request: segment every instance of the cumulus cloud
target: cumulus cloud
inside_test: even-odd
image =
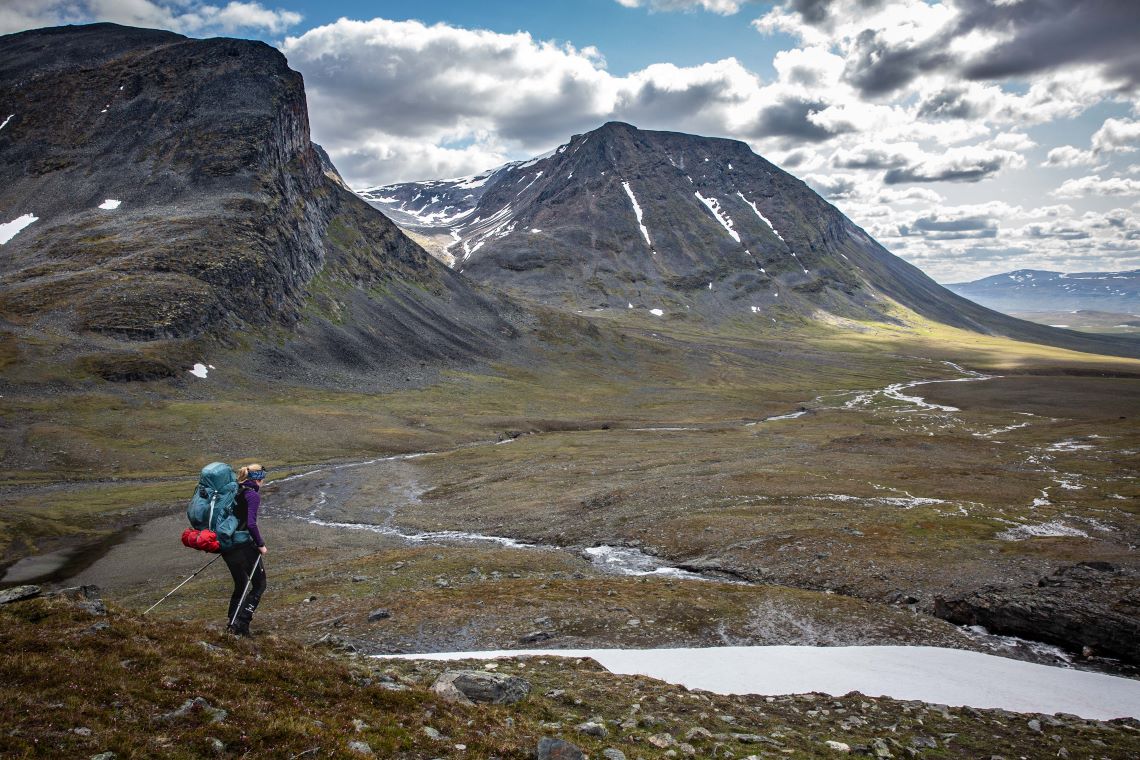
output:
[[[1026,160],[1018,153],[1012,151],[982,147],[968,147],[948,150],[942,155],[934,156],[906,166],[887,170],[883,181],[889,185],[914,182],[977,182],[990,177],[1007,168],[1022,168]]]
[[[737,13],[748,0],[615,0],[621,5],[628,8],[639,8],[644,7],[654,11],[685,11],[704,10],[723,15],[729,15]]]
[[[1082,166],[1091,166],[1097,162],[1096,156],[1092,151],[1082,150],[1070,145],[1064,145],[1049,150],[1045,161],[1041,165],[1045,167],[1068,168]]]
[[[1092,137],[1091,142],[1094,152],[1134,152],[1140,145],[1140,121],[1110,118],[1105,121],[1100,129]]]
[[[1086,196],[1123,196],[1140,194],[1140,181],[1129,178],[1119,177],[1101,178],[1099,174],[1067,180],[1050,194],[1056,197],[1063,198],[1076,198]]]
[[[0,34],[47,26],[98,21],[106,21],[135,26],[161,28],[189,34],[233,34],[244,31],[260,31],[279,35],[302,21],[302,16],[296,12],[265,7],[258,2],[231,1],[221,6],[197,0],[6,0],[0,7]]]

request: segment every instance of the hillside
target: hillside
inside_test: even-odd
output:
[[[839,317],[857,320],[890,321],[893,301],[931,320],[969,330],[1091,352],[1135,356],[1140,350],[1126,341],[1060,331],[1010,318],[955,295],[885,249],[802,182],[755,154],[743,142],[640,129],[613,121],[530,161],[514,163],[471,177],[383,186],[362,191],[360,195],[434,248],[436,255],[473,279],[530,300],[574,308],[659,310],[663,316],[696,315],[716,323],[750,318],[759,330],[766,319]]]
[[[402,374],[403,366],[478,360],[496,354],[514,330],[498,317],[497,308],[343,187],[331,166],[311,142],[303,81],[278,51],[260,42],[230,39],[193,40],[168,32],[95,24],[29,31],[0,38],[0,89],[10,113],[0,132],[0,221],[5,222],[0,281],[0,326],[9,381],[65,381],[94,376],[115,381],[177,376],[225,348],[241,348],[261,374],[319,382],[331,372]]]
[[[0,753],[14,757],[344,757],[524,759],[582,758],[579,747],[594,757],[755,756],[759,746],[800,758],[835,753],[834,742],[865,755],[975,757],[982,753],[1041,753],[1120,758],[1134,756],[1140,743],[1140,730],[1134,719],[1103,722],[1067,716],[1017,715],[1003,711],[939,706],[859,695],[725,696],[678,687],[643,677],[611,675],[591,660],[540,658],[504,661],[487,671],[481,663],[386,662],[346,656],[277,636],[240,640],[180,622],[148,620],[103,604],[89,587],[0,606],[0,628],[8,653],[0,667],[7,694],[0,711],[6,729],[0,737]],[[514,703],[454,703],[430,688],[445,669],[478,668],[488,682],[512,684]],[[561,755],[550,753],[549,742],[557,739],[570,744]]]

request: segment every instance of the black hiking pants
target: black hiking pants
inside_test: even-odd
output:
[[[223,558],[232,576],[234,587],[226,620],[227,624],[233,621],[234,630],[241,633],[247,633],[250,622],[266,586],[266,575],[263,563],[257,562],[260,553],[254,543],[250,542],[235,547],[223,553]],[[253,576],[248,593],[243,604],[241,599],[256,562],[257,569]],[[241,609],[237,610],[240,602]]]

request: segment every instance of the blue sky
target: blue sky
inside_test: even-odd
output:
[[[1130,0],[575,0],[561,2],[342,0],[2,0],[0,32],[95,19],[170,29],[194,36],[225,35],[259,38],[278,46],[305,77],[313,132],[353,187],[464,175],[547,150],[614,118],[643,127],[733,137],[806,181],[889,248],[945,283],[1021,268],[1086,271],[1140,268],[1140,2]]]

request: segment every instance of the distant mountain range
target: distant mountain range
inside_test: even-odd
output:
[[[1086,310],[1132,314],[1140,314],[1140,271],[1063,273],[1054,271],[1023,269],[970,282],[948,284],[947,288],[960,295],[987,307],[1005,312],[1051,312],[1065,310]]]
[[[1010,318],[957,296],[891,253],[802,182],[754,153],[743,142],[640,129],[613,121],[569,141],[548,154],[458,179],[404,183],[368,188],[358,193],[462,274],[524,300],[577,309],[642,309],[663,317],[708,320],[752,320],[754,324],[791,318],[889,321],[899,304],[930,319],[965,329],[1092,351],[1135,351],[1105,339],[1064,332]]]

